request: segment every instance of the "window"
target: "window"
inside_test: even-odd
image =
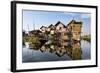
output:
[[[58,28],[61,30],[62,28],[63,27]]]

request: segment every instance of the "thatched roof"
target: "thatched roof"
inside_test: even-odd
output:
[[[52,24],[48,26],[49,28],[54,27],[54,25]]]
[[[57,26],[60,24],[62,24],[65,28],[66,26],[60,21],[59,21],[54,25]]]
[[[41,31],[39,30],[31,30],[33,31],[29,31],[29,33],[41,33]]]
[[[82,22],[78,22],[74,20],[70,21],[67,25],[67,26],[71,24],[71,23],[76,24],[82,24]]]
[[[39,29],[45,28],[47,27],[43,26]]]

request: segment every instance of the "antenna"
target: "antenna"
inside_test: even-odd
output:
[[[73,19],[74,21],[74,16]]]
[[[27,24],[28,29],[27,33],[29,34],[29,24]]]
[[[80,21],[82,21],[82,15],[80,15]]]
[[[33,16],[33,30],[35,30],[35,20]]]
[[[29,32],[29,24],[27,24],[28,30]]]

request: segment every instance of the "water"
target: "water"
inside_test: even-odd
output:
[[[67,60],[65,61],[76,60],[82,60],[91,59],[91,44],[89,42],[81,40],[83,41],[75,43],[69,42],[63,42],[60,44],[58,43],[54,44],[56,43],[51,43],[47,42],[44,44],[38,47],[35,47],[39,45],[40,44],[31,44],[31,46],[23,46],[22,53],[22,60],[24,63],[33,62],[37,62],[52,61],[62,61]]]

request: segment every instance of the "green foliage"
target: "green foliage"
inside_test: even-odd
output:
[[[91,42],[91,35],[83,35],[85,36],[81,36],[82,41],[83,40],[87,40],[85,41]]]
[[[30,35],[26,36],[22,39],[24,39],[24,42],[30,42],[35,44],[39,44],[40,43],[39,38],[39,37],[33,35]]]

